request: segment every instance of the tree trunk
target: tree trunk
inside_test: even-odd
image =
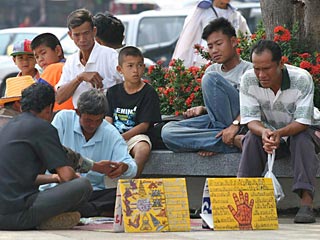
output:
[[[301,47],[309,50],[310,51],[316,51],[320,52],[320,13],[320,5],[319,0],[260,0],[261,4],[263,22],[266,29],[267,38],[272,40],[274,35],[273,31],[274,27],[280,25],[284,25],[291,30],[294,24],[298,22],[299,36],[298,41]]]

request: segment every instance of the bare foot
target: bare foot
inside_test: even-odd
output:
[[[234,138],[234,144],[233,142],[234,146],[235,146],[241,150],[242,150],[242,140],[245,135],[236,135]]]
[[[212,156],[218,154],[215,152],[206,151],[200,150],[202,151],[198,151],[198,154],[203,157],[205,157]]]

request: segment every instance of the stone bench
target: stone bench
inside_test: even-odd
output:
[[[163,177],[182,177],[186,178],[189,203],[190,208],[201,209],[202,195],[204,183],[207,177],[235,177],[237,173],[241,153],[219,154],[209,157],[202,157],[195,153],[177,153],[167,150],[153,150],[149,160],[146,164],[141,177],[152,178]],[[277,208],[285,211],[295,209],[299,206],[299,198],[291,191],[292,183],[292,167],[289,158],[279,159],[275,161],[274,172],[283,189],[286,197],[278,203]],[[314,200],[314,208],[320,208],[320,192],[317,188]],[[317,177],[317,187],[320,183],[320,173],[318,170]]]
[[[196,177],[230,176],[236,176],[240,159],[241,153],[219,154],[208,157],[202,157],[195,153],[177,153],[167,150],[153,150],[149,160],[146,164],[143,172],[143,176],[156,176],[163,177],[167,176]],[[283,159],[279,159],[275,161],[274,172],[277,177],[292,177],[292,168],[290,158],[285,158]],[[318,170],[317,176],[320,177],[320,173]]]

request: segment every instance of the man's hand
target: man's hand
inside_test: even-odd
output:
[[[231,125],[229,127],[224,129],[218,133],[215,137],[217,138],[222,137],[222,141],[226,144],[230,146],[233,146],[234,140],[234,138],[239,129],[239,126]]]
[[[108,176],[112,179],[119,177],[125,172],[127,171],[128,167],[128,165],[122,162],[111,162],[111,166],[110,164],[111,170],[107,175]]]
[[[98,72],[84,72],[80,74],[79,73],[78,77],[81,81],[85,81],[91,83],[91,85],[95,88],[100,89],[98,88],[103,88],[103,84],[102,81],[103,79]]]
[[[273,131],[269,129],[265,129],[262,133],[262,141],[264,150],[269,154],[272,154],[273,150],[277,149],[279,147],[280,143],[281,136],[280,135],[277,131]]]
[[[98,162],[94,162],[93,166],[91,170],[94,171],[107,175],[113,170],[113,167],[111,167],[115,164],[112,161],[108,160],[102,160]]]
[[[203,106],[196,106],[198,107],[193,107],[189,109],[185,112],[184,111],[183,115],[185,118],[189,118],[198,116],[202,115],[206,113],[206,108]]]
[[[120,176],[125,172],[127,171],[128,167],[128,165],[122,162],[116,162],[108,160],[102,160],[98,162],[95,162],[92,168],[92,171],[95,171],[106,175],[113,179],[114,178],[116,178]]]
[[[51,182],[56,183],[61,183],[61,180],[58,174],[52,174],[51,177],[53,181]]]

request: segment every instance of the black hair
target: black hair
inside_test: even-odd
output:
[[[229,36],[230,38],[232,37],[236,37],[236,33],[235,29],[230,22],[226,19],[222,17],[221,17],[214,20],[209,22],[209,23],[204,29],[202,35],[202,39],[207,40],[208,37],[214,32],[218,32],[220,31],[225,35]]]
[[[128,56],[132,56],[141,57],[142,61],[144,60],[143,54],[142,53],[137,47],[131,46],[127,46],[123,48],[122,48],[119,53],[118,58],[118,63],[121,67],[122,63],[123,65],[124,57]]]
[[[22,96],[20,101],[21,105],[21,108],[22,112],[26,112],[33,111],[37,113],[39,113],[45,108],[48,106],[53,105],[55,101],[55,92],[52,86],[49,85],[44,83],[35,83],[33,84],[22,91]]]
[[[124,37],[124,31],[125,29],[123,23],[119,19],[112,15],[108,13],[108,14],[97,13],[93,18],[97,31],[96,37],[100,39],[106,46],[114,48],[118,48],[122,46],[122,42]]]
[[[81,26],[83,23],[88,22],[89,22],[92,28],[94,27],[93,18],[93,17],[90,11],[86,9],[82,8],[80,9],[78,9],[70,13],[67,18],[67,26],[69,29],[70,30],[77,27]]]
[[[38,47],[42,45],[43,45],[52,49],[53,50],[55,50],[56,46],[60,46],[62,50],[62,56],[58,56],[63,58],[64,57],[63,50],[61,44],[59,40],[54,34],[50,33],[45,33],[38,35],[32,40],[31,45],[32,50],[34,50]]]
[[[89,90],[82,93],[79,98],[77,102],[77,109],[80,115],[82,114],[86,114],[95,115],[105,114],[108,108],[107,100],[106,96],[103,91],[93,88]]]
[[[254,45],[253,46],[250,53],[250,61],[252,61],[252,57],[253,53],[258,54],[260,54],[265,51],[268,50],[271,52],[272,56],[272,61],[275,62],[279,63],[281,61],[282,57],[282,52],[280,46],[275,42],[270,40],[266,40],[262,39],[263,40],[260,40]]]

